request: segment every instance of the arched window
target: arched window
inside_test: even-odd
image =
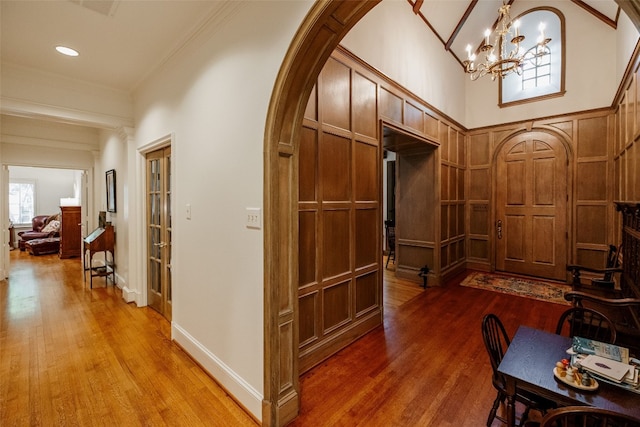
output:
[[[564,95],[565,91],[564,84],[564,17],[558,9],[550,8],[531,9],[518,17],[521,22],[521,34],[527,35],[520,47],[525,50],[524,61],[521,74],[513,73],[499,81],[499,103],[501,107]],[[544,23],[544,35],[552,40],[542,48],[537,45],[537,38],[540,33],[539,27],[540,23]]]

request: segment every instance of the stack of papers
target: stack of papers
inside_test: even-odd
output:
[[[596,355],[588,355],[580,361],[580,365],[585,369],[597,375],[611,380],[617,383],[621,383],[624,382],[631,385],[638,385],[638,373],[634,366]]]
[[[574,337],[572,348],[567,351],[572,357],[572,364],[576,363],[586,370],[593,374],[595,377],[635,392],[640,394],[640,367],[637,359],[630,358],[627,348],[579,337]]]

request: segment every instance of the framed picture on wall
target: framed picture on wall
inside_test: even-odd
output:
[[[116,213],[116,173],[114,169],[113,169],[106,172],[106,189],[107,211],[109,212]]]

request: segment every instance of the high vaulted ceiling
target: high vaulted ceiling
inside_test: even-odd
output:
[[[1,0],[0,4],[1,58],[2,62],[41,70],[125,91],[131,91],[193,36],[210,20],[241,6],[242,2],[217,0],[184,1],[126,0]],[[466,58],[465,48],[468,43],[478,42],[485,28],[493,26],[502,0],[406,0],[408,5],[441,40],[445,48],[460,61]],[[616,26],[619,10],[614,0],[571,0],[598,18],[603,25]],[[80,56],[75,58],[62,56],[54,50],[54,46],[62,44],[80,51]]]
[[[408,0],[409,5],[441,41],[447,51],[454,55],[460,63],[467,58],[466,47],[470,43],[475,48],[480,44],[485,29],[494,27],[498,17],[498,11],[504,0]],[[596,17],[602,24],[616,28],[620,9],[614,0],[570,0],[586,12]],[[515,7],[519,0],[509,0],[508,3]]]

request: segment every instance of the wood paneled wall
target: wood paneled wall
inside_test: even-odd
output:
[[[420,192],[405,191],[404,209],[412,209],[412,216],[403,219],[402,206],[398,206],[396,220],[412,226],[397,227],[397,275],[418,281],[417,271],[426,264],[431,270],[429,283],[436,285],[465,268],[489,270],[495,269],[495,216],[494,195],[496,179],[495,158],[500,145],[514,134],[538,131],[552,133],[566,145],[569,169],[567,227],[569,254],[566,261],[593,267],[603,267],[609,244],[617,243],[616,226],[618,219],[612,203],[614,199],[629,201],[640,199],[640,149],[636,140],[640,125],[638,75],[634,76],[616,112],[610,108],[471,130],[465,129],[342,48],[338,48],[324,67],[309,100],[301,133],[299,164],[299,345],[300,369],[302,373],[382,322],[381,296],[382,240],[382,156],[381,131],[384,126],[414,137],[424,148],[412,146],[407,151],[386,147],[397,153],[397,185],[406,187],[420,181]],[[398,146],[406,141],[400,137]]]
[[[330,58],[324,66],[308,104],[301,134],[299,165],[299,284],[298,289],[299,311],[299,344],[300,372],[305,371],[381,323],[382,317],[381,239],[380,235],[381,213],[381,196],[380,187],[382,162],[376,113],[377,85],[337,58]]]
[[[465,142],[463,129],[340,47],[326,63],[308,102],[300,135],[298,206],[299,230],[298,294],[299,316],[299,372],[304,372],[381,323],[382,319],[382,181],[381,177],[382,157],[381,131],[383,122],[421,139],[430,153],[420,168],[431,171],[425,176],[418,174],[427,190],[413,200],[429,200],[412,221],[421,227],[406,227],[405,241],[424,250],[416,258],[397,250],[398,272],[420,283],[417,271],[427,263],[432,272],[429,284],[440,283],[443,272],[464,269],[465,250],[464,209]],[[413,238],[419,230],[425,231],[418,245]],[[415,204],[404,208],[418,213]]]
[[[440,266],[443,271],[451,271],[466,260],[465,241],[465,178],[466,164],[465,135],[459,130],[440,122],[439,133],[441,160],[441,229]]]
[[[504,178],[495,175],[495,156],[500,144],[513,134],[535,130],[551,133],[565,141],[568,151],[569,185],[567,197],[569,201],[567,236],[569,240],[570,254],[567,262],[603,268],[609,244],[615,243],[614,222],[615,213],[612,203],[614,195],[613,152],[612,148],[613,126],[613,115],[609,109],[601,110],[474,130],[469,132],[468,162],[469,175],[468,188],[468,254],[467,265],[473,268],[491,269],[495,260],[493,237],[495,233],[493,197],[496,180]]]
[[[635,202],[640,201],[640,143],[639,139],[640,127],[640,99],[639,76],[640,72],[636,69],[617,107],[615,115],[615,138],[614,151],[615,173],[615,198],[620,201]],[[616,217],[616,221],[621,220]]]

